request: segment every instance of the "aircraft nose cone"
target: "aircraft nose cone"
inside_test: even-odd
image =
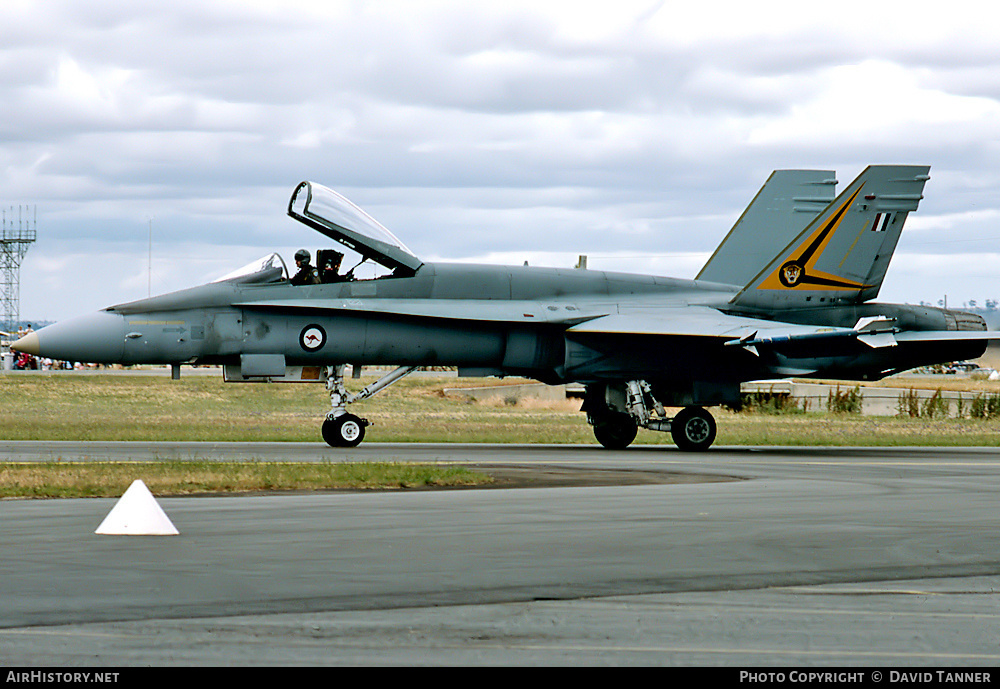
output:
[[[38,338],[37,333],[31,332],[15,341],[11,345],[11,349],[23,353],[31,355],[38,355]]]
[[[120,361],[123,355],[125,323],[121,315],[106,311],[101,311],[47,326],[36,332],[30,333],[12,344],[11,348],[20,352],[53,359],[89,363],[112,363]]]

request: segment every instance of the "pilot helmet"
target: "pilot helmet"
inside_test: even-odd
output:
[[[305,263],[309,263],[310,259],[310,253],[304,249],[299,249],[294,255],[295,261]]]

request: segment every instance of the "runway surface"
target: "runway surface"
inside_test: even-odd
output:
[[[0,501],[0,661],[9,665],[290,665],[294,664],[481,665],[991,666],[1000,661],[1000,510],[1000,449],[716,448],[702,455],[643,445],[612,453],[595,446],[367,444],[349,451],[318,444],[0,442],[0,461],[140,460],[176,458],[311,461],[441,461],[513,469],[548,479],[538,488],[157,499],[181,533],[173,537],[98,536],[92,533],[116,500]]]

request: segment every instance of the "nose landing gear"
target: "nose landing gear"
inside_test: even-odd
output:
[[[371,421],[346,412],[346,405],[368,398],[416,370],[417,366],[399,367],[365,388],[361,392],[351,395],[344,385],[344,371],[346,365],[327,366],[327,388],[329,392],[332,407],[322,425],[322,434],[325,441],[333,447],[355,447],[363,441],[366,427],[371,425]]]
[[[355,447],[363,441],[365,434],[365,428],[371,423],[366,419],[360,418],[350,413],[346,413],[333,417],[331,413],[324,421],[322,427],[322,433],[324,440],[332,447]]]

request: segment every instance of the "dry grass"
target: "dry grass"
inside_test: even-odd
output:
[[[990,381],[984,377],[977,378],[961,376],[948,376],[940,375],[933,377],[901,376],[888,378],[880,381],[865,382],[864,386],[897,389],[917,388],[933,390],[992,393],[1000,393],[1000,381]],[[839,385],[844,388],[854,384],[841,381],[808,381],[812,382],[825,382],[831,385]]]
[[[187,376],[176,382],[164,376],[84,375],[69,373],[54,375],[0,375],[0,439],[15,440],[276,441],[320,441],[319,426],[329,404],[323,385],[226,384],[217,376]],[[450,465],[335,463],[289,464],[259,462],[158,462],[146,463],[0,463],[0,497],[120,496],[137,476],[157,495],[298,490],[375,489],[471,484],[489,481],[488,477]],[[478,402],[445,395],[445,388],[492,385],[492,381],[410,377],[351,410],[374,421],[367,438],[384,442],[446,442],[592,444],[596,442],[576,399],[545,400],[498,393]],[[821,413],[777,414],[738,414],[715,408],[718,425],[717,445],[936,446],[993,446],[1000,437],[1000,421],[950,418],[920,419]],[[934,380],[935,387],[993,393],[1000,389],[997,383],[956,379]],[[669,434],[641,430],[635,443],[673,445]],[[910,378],[882,382],[882,386],[906,389],[920,384]],[[348,382],[355,391],[372,381],[371,377]]]
[[[54,462],[0,463],[0,498],[119,497],[138,476],[153,493],[160,496],[217,493],[336,490],[378,490],[481,485],[491,481],[489,476],[451,465],[388,463],[285,463],[263,462],[168,462]]]
[[[915,418],[865,416],[854,414],[811,413],[790,415],[748,414],[736,414],[729,412],[717,412],[718,432],[716,444],[745,445],[842,446],[996,446],[1000,440],[1000,420],[986,420],[947,418],[923,419]]]
[[[272,441],[320,441],[319,426],[330,402],[323,386],[303,384],[226,384],[217,376],[186,376],[175,382],[165,376],[83,375],[69,373],[54,375],[0,375],[0,394],[5,410],[0,416],[0,438],[18,440]],[[498,394],[480,402],[445,395],[445,388],[495,385],[495,381],[447,377],[411,376],[351,410],[374,421],[366,438],[376,442],[595,443],[593,433],[580,409],[580,400],[539,400]],[[818,413],[787,415],[734,414],[714,409],[719,425],[717,444],[761,445],[996,445],[1000,426],[999,422],[968,419],[913,419]],[[997,383],[956,379],[934,380],[935,386],[951,385],[987,392],[1000,390]],[[672,444],[669,434],[641,431],[636,443]],[[882,382],[886,386],[907,388],[918,384],[912,378]],[[348,380],[349,386],[356,391],[374,379]]]

